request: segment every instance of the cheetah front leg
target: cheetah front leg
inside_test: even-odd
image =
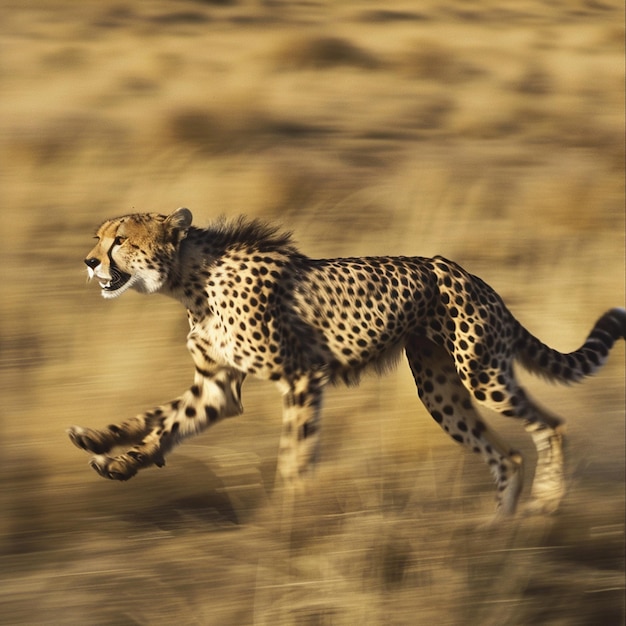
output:
[[[321,419],[320,415],[324,386],[328,379],[324,372],[317,371],[296,376],[289,381],[282,381],[278,383],[283,393],[283,426],[280,440],[277,473],[286,488],[292,492],[301,487],[303,477],[315,464],[319,451]]]
[[[79,448],[94,453],[90,466],[103,477],[115,480],[127,480],[136,474],[140,469],[154,465],[161,467],[165,464],[165,455],[182,439],[199,433],[223,418],[238,415],[243,411],[240,396],[244,374],[229,368],[215,368],[214,371],[197,371],[192,387],[175,400],[116,425],[111,425],[101,431],[72,425],[68,430],[69,439]],[[132,445],[130,449],[116,456],[107,455],[112,449]]]

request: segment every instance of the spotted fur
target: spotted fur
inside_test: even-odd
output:
[[[554,511],[563,497],[562,420],[536,405],[516,382],[513,366],[516,361],[551,380],[573,383],[597,370],[604,362],[615,341],[626,336],[626,310],[613,308],[599,318],[581,349],[566,355],[545,346],[517,322],[498,295],[484,282],[445,258],[386,257],[311,259],[298,252],[289,236],[260,221],[220,221],[205,229],[193,227],[191,211],[181,208],[168,216],[153,213],[129,215],[104,222],[97,231],[97,243],[85,260],[91,278],[98,279],[104,298],[114,298],[130,288],[145,293],[161,292],[180,301],[187,310],[190,328],[187,345],[195,365],[194,384],[178,398],[121,423],[97,430],[73,426],[68,431],[74,444],[94,454],[90,465],[103,477],[125,481],[147,466],[165,464],[165,457],[175,444],[225,418],[242,413],[241,386],[247,374],[275,382],[283,395],[283,428],[279,452],[278,471],[287,484],[294,487],[316,459],[319,446],[321,400],[327,384],[341,382],[356,384],[366,368],[384,372],[405,352],[421,399],[433,418],[452,438],[482,456],[496,480],[498,510],[502,515],[514,513],[522,485],[522,456],[497,437],[476,410],[476,402],[509,417],[522,419],[536,446],[539,457],[532,490],[536,508]],[[118,455],[109,454],[116,447],[123,448]]]

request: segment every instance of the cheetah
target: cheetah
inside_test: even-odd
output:
[[[531,494],[534,510],[555,512],[564,494],[562,437],[564,421],[535,404],[515,379],[514,362],[551,380],[569,384],[593,373],[604,364],[615,341],[626,336],[626,309],[612,308],[599,318],[581,348],[565,355],[542,344],[513,317],[497,293],[480,279],[443,257],[382,257],[311,259],[298,251],[289,234],[257,219],[218,220],[206,228],[194,227],[190,210],[182,207],[170,214],[136,213],[105,221],[97,230],[97,242],[85,260],[89,278],[98,280],[103,298],[115,298],[130,289],[147,294],[159,292],[179,300],[187,310],[189,325],[187,345],[195,366],[194,384],[178,398],[102,430],[73,426],[68,429],[69,439],[78,447],[93,454],[89,465],[104,478],[125,481],[149,465],[164,466],[166,454],[178,443],[225,418],[242,414],[241,387],[247,374],[275,382],[283,397],[283,424],[279,445],[277,474],[287,489],[296,490],[319,454],[321,399],[328,384],[357,384],[365,369],[384,373],[405,353],[422,403],[444,431],[484,459],[496,482],[497,517],[514,515],[522,486],[522,456],[498,437],[477,411],[476,403],[523,422],[536,447],[538,458]]]

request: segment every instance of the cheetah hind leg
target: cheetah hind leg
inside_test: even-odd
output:
[[[497,492],[495,522],[501,519],[510,517],[515,513],[523,482],[523,460],[520,453],[512,449],[496,435],[482,419],[472,404],[470,394],[460,380],[452,359],[445,349],[422,337],[414,337],[406,344],[406,353],[418,390],[418,395],[436,422],[455,440],[481,456],[488,466],[495,479]]]
[[[500,389],[501,400],[497,402],[483,402],[488,406],[506,416],[522,419],[525,429],[530,435],[536,448],[537,458],[535,473],[531,489],[531,500],[525,507],[526,514],[554,513],[558,508],[565,494],[564,460],[563,447],[564,424],[562,419],[552,414],[529,398],[525,391],[518,384],[510,373],[508,386]]]
[[[537,452],[537,463],[531,491],[532,500],[525,508],[526,514],[551,513],[556,512],[565,493],[565,481],[563,467],[563,437],[564,429],[563,420],[540,407],[528,397],[526,393],[515,381],[513,374],[509,372],[507,384],[496,390],[499,394],[498,400],[494,401],[495,392],[481,402],[490,408],[499,412],[504,416],[522,419],[526,430],[530,434]]]
[[[535,474],[531,490],[531,500],[525,508],[527,514],[552,513],[557,510],[565,494],[566,489],[564,473],[564,457],[563,450],[565,426],[562,419],[551,414],[527,399],[533,415],[530,419],[525,420],[524,427],[531,437],[538,453]]]

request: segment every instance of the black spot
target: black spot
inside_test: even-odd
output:
[[[494,402],[501,402],[503,401],[505,397],[503,393],[499,391],[492,391],[491,393],[491,397]]]
[[[476,438],[480,438],[481,434],[486,430],[486,428],[485,424],[481,421],[477,421],[474,427],[471,432],[472,432],[472,435]]]
[[[211,423],[217,420],[219,414],[216,408],[212,406],[208,405],[206,406],[205,407],[205,414],[207,419],[209,423]]]
[[[187,406],[185,409],[185,414],[188,418],[192,418],[196,416],[196,409],[192,406]]]
[[[431,410],[431,415],[436,422],[440,424],[443,422],[443,418],[442,414],[438,411],[433,410],[432,412]]]
[[[302,426],[298,434],[298,439],[300,440],[305,439],[311,436],[316,433],[319,429],[317,423],[314,421],[306,421]]]

